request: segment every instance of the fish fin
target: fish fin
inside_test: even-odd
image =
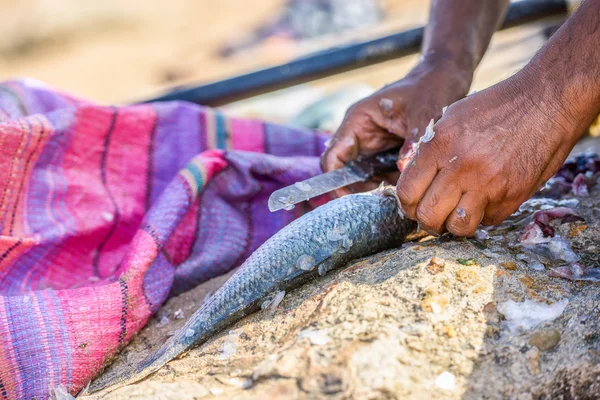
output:
[[[286,274],[286,281],[293,280],[304,272],[313,270],[333,255],[334,255],[337,249],[331,250],[327,250],[324,248],[318,251],[314,256],[307,256],[303,260],[304,255],[300,257],[299,261],[305,265],[299,267],[298,262],[290,266]],[[306,263],[307,260],[311,260],[309,264]]]

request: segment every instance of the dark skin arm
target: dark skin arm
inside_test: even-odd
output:
[[[401,170],[411,156],[412,145],[424,134],[425,128],[431,119],[440,119],[443,108],[462,98],[468,93],[475,69],[486,51],[491,37],[502,21],[508,5],[509,0],[432,0],[430,19],[425,31],[421,58],[413,70],[403,79],[385,87],[373,95],[359,102],[350,108],[330,147],[323,156],[322,165],[324,172],[340,168],[347,162],[361,155],[371,155],[403,144],[399,165]],[[377,186],[376,181],[366,185],[354,186],[353,190],[367,190]],[[348,194],[349,189],[340,189],[336,195]],[[399,178],[397,174],[387,178],[394,182]]]
[[[542,48],[527,66],[507,80],[457,102],[452,105],[434,127],[435,135],[432,141],[421,144],[417,153],[406,167],[397,185],[401,205],[408,216],[419,221],[429,232],[440,233],[446,230],[461,236],[471,236],[479,224],[492,225],[500,223],[536,192],[558,169],[582,135],[600,112],[600,0],[586,0],[553,37]]]

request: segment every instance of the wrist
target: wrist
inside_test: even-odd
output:
[[[561,132],[563,141],[573,145],[581,138],[598,113],[597,104],[590,98],[585,98],[580,90],[573,91],[574,87],[582,88],[579,84],[570,80],[569,74],[563,73],[556,66],[550,67],[545,66],[542,60],[534,59],[510,79],[515,93],[528,93],[533,110],[537,109],[545,118],[554,122],[557,130]]]
[[[416,77],[422,80],[432,82],[449,96],[449,104],[466,96],[469,92],[473,78],[473,71],[468,67],[458,62],[455,58],[448,55],[442,55],[441,53],[433,54],[431,52],[421,57],[418,64],[412,69],[408,76]]]

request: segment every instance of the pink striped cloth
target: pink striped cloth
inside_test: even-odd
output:
[[[312,205],[306,204],[293,212],[269,212],[265,203],[273,190],[319,173],[318,157],[324,149],[325,135],[256,121],[224,117],[219,111],[179,102],[106,108],[50,89],[34,81],[8,81],[0,86],[0,399],[47,399],[52,388],[63,385],[74,395],[88,383],[106,362],[138,332],[166,299],[240,265],[256,247]]]

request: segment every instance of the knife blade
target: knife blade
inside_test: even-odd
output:
[[[397,164],[398,156],[400,148],[396,148],[371,156],[357,159],[346,164],[343,168],[318,175],[303,181],[298,182],[290,186],[274,191],[268,201],[268,207],[271,212],[277,211],[282,209],[287,210],[293,209],[295,204],[302,202],[354,183],[367,181],[374,176],[380,174],[398,171]]]

